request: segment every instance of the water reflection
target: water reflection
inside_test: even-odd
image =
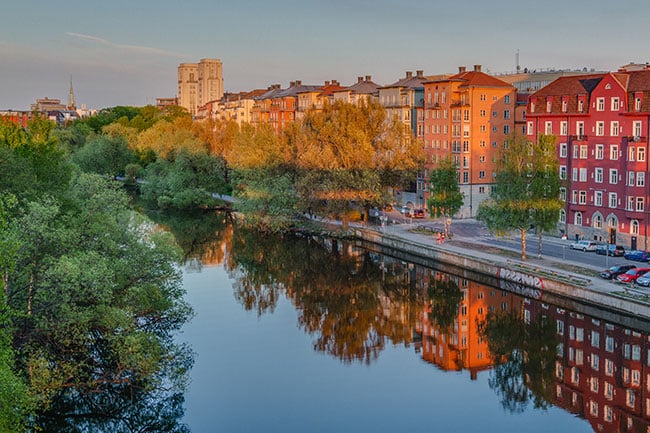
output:
[[[314,349],[348,363],[372,364],[389,344],[410,346],[427,362],[444,371],[468,371],[470,379],[476,379],[478,372],[488,370],[489,385],[507,411],[517,413],[533,408],[542,410],[554,405],[588,420],[596,432],[650,431],[650,338],[647,334],[625,327],[608,315],[605,319],[566,309],[434,269],[365,250],[345,241],[318,238],[264,237],[240,228],[232,230],[225,224],[209,230],[219,235],[197,247],[197,242],[187,241],[194,249],[187,259],[204,263],[222,262],[232,278],[235,298],[242,307],[260,316],[272,313],[280,299],[289,299],[298,313],[298,324],[312,339]]]

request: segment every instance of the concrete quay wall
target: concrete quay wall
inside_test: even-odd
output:
[[[618,322],[631,326],[650,329],[650,323],[639,323],[650,319],[650,304],[630,298],[615,295],[609,282],[557,271],[545,267],[537,266],[476,250],[454,247],[452,243],[441,245],[419,242],[415,239],[359,228],[352,231],[358,240],[380,247],[378,252],[398,251],[414,257],[422,258],[430,267],[439,268],[441,264],[457,268],[463,276],[530,297],[555,304],[565,308],[581,310],[588,309],[606,316],[616,316]],[[487,278],[471,278],[482,275]]]

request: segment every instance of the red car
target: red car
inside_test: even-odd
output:
[[[617,281],[623,283],[630,283],[634,282],[638,278],[648,272],[650,272],[650,268],[636,268],[628,271],[623,274],[618,275],[616,278]]]

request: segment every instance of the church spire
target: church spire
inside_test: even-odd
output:
[[[76,105],[74,95],[72,80],[72,77],[70,77],[70,87],[69,92],[68,103],[67,108],[70,110],[74,110],[76,109]]]

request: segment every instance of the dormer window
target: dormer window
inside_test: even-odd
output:
[[[546,102],[546,112],[549,113],[552,111],[552,99],[548,98]]]
[[[638,97],[635,97],[634,108],[635,106],[635,111],[641,111],[641,104],[642,100],[640,96],[636,96]]]
[[[568,101],[565,99],[562,100],[562,104],[561,106],[562,112],[567,112],[568,106]]]
[[[578,112],[583,112],[584,110],[584,100],[579,100],[578,103]]]

